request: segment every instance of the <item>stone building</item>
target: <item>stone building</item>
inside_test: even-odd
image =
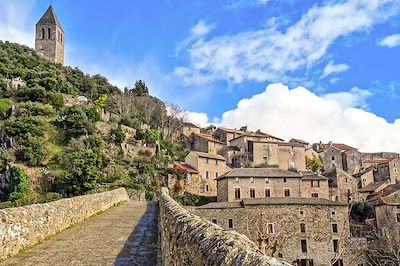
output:
[[[212,135],[200,133],[193,133],[190,135],[191,141],[191,150],[205,153],[218,154],[225,146],[225,144],[213,138]]]
[[[184,136],[188,137],[193,133],[200,134],[200,127],[192,123],[188,122],[184,122],[182,126],[182,132],[181,132]]]
[[[64,53],[65,35],[62,27],[51,4],[48,9],[36,24],[35,51],[36,49],[37,54],[49,60],[50,62],[55,63],[64,64]]]
[[[337,201],[341,202],[348,203],[359,200],[358,189],[358,183],[357,179],[338,167],[322,174],[329,179],[329,189],[330,199],[333,201]]]
[[[362,251],[366,243],[365,239],[351,239],[350,234],[347,204],[336,202],[321,198],[270,197],[272,198],[252,198],[234,202],[216,202],[190,209],[190,211],[219,225],[227,230],[233,230],[246,235],[258,245],[260,249],[265,251],[268,255],[276,257],[295,265],[317,266],[328,265],[361,265],[363,261]]]
[[[297,173],[276,168],[235,168],[217,178],[217,186],[218,190],[217,199],[220,202],[226,201],[231,202],[239,201],[246,198],[258,198],[281,197],[319,197],[329,199],[328,179],[326,177],[314,175],[313,173],[305,173],[301,175]]]
[[[318,157],[318,153],[313,149],[311,144],[305,141],[300,139],[296,139],[292,138],[289,142],[290,143],[296,143],[304,146],[305,148],[305,156],[309,158]]]
[[[358,190],[360,200],[365,201],[369,199],[371,195],[375,195],[385,188],[390,185],[390,182],[386,181],[382,181],[378,182],[372,182]]]
[[[314,151],[315,149],[324,165],[324,170],[329,171],[335,168],[338,168],[347,172],[352,175],[360,172],[362,166],[361,159],[361,153],[357,149],[342,143],[334,143],[330,142],[327,144],[320,143],[313,144]]]
[[[217,183],[215,179],[222,175],[229,170],[225,162],[225,158],[219,155],[194,151],[191,151],[185,158],[185,163],[189,166],[199,172],[198,173],[197,176],[192,176],[191,182],[187,184],[195,194],[201,195],[212,196],[217,196]]]
[[[377,160],[388,159],[399,158],[400,156],[400,154],[399,153],[389,152],[377,152],[373,153],[362,153],[361,155],[362,161],[369,160]]]
[[[376,171],[374,174],[374,180],[377,181],[385,181],[389,179],[390,183],[394,184],[400,181],[400,158],[395,158],[393,159],[388,159],[384,162],[379,163],[376,167]]]
[[[305,164],[305,148],[303,144],[295,143],[294,142],[290,143],[284,142],[279,139],[278,138],[264,135],[251,135],[242,135],[229,141],[230,147],[236,147],[236,151],[227,159],[235,167],[277,167],[284,170],[303,171],[306,169]]]
[[[229,141],[232,139],[237,137],[243,134],[244,132],[240,130],[227,128],[221,127],[220,127],[216,129],[217,130],[213,133],[213,137],[218,140],[224,143],[226,144],[224,145],[229,145]]]

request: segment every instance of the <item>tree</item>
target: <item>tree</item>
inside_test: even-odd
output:
[[[102,95],[100,95],[97,100],[94,101],[94,103],[96,106],[100,108],[104,108],[107,104],[108,96],[104,94]]]
[[[134,96],[148,96],[149,94],[149,90],[144,81],[140,80],[139,80],[135,82],[134,90],[133,88],[130,92],[134,94]]]
[[[6,98],[2,98],[1,100],[0,98],[0,120],[3,120],[7,118],[10,114],[11,109],[11,105],[10,100]]]
[[[323,165],[321,161],[318,156],[313,155],[312,159],[306,156],[305,158],[306,164],[306,168],[314,172],[318,172],[323,170]]]
[[[112,129],[111,128],[109,137],[110,141],[111,141],[118,145],[121,145],[125,139],[125,134],[121,128],[119,127],[115,129]]]
[[[9,193],[8,200],[13,201],[15,201],[23,198],[27,196],[28,192],[29,192],[30,186],[29,180],[27,175],[23,169],[19,167],[13,166],[10,170],[9,191]]]
[[[80,136],[89,134],[93,131],[92,125],[87,116],[84,110],[79,106],[71,106],[73,107],[68,107],[62,112],[61,123],[66,131],[66,139],[76,138]]]

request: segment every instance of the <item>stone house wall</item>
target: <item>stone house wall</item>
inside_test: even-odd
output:
[[[329,194],[329,185],[328,180],[316,180],[314,181],[319,181],[319,187],[313,187],[311,183],[315,180],[311,180],[305,179],[307,180],[302,179],[301,181],[300,188],[301,193],[300,197],[311,198],[314,193],[318,194],[318,197],[321,198],[330,199]]]
[[[347,151],[342,154],[343,158],[343,170],[344,170],[350,174],[353,175],[359,173],[361,169],[362,165],[361,158],[361,154],[359,151],[355,150],[350,150],[348,151]]]
[[[305,151],[304,146],[298,145],[292,145],[294,146],[280,144],[278,150],[278,154],[279,168],[284,170],[288,170],[293,169],[299,171],[304,171],[306,170],[305,161]]]
[[[354,266],[362,262],[362,253],[354,254],[347,254],[347,251],[351,251],[355,248],[349,245],[350,235],[348,217],[348,206],[305,205],[255,205],[249,206],[235,206],[224,208],[212,208],[198,207],[191,209],[191,212],[217,224],[227,230],[234,230],[249,237],[253,241],[258,244],[259,248],[266,251],[267,255],[272,255],[294,264],[299,259],[312,259],[315,266],[331,265],[332,260],[336,258],[340,254],[345,266],[349,265]],[[339,253],[333,252],[333,239],[339,240]],[[306,240],[307,248],[307,253],[301,251],[301,240]],[[301,222],[305,225],[305,232],[301,232],[300,227]],[[229,219],[233,219],[233,228],[229,228]],[[336,224],[338,229],[334,234],[332,224]],[[273,232],[269,231],[269,226],[273,226]],[[357,255],[357,259],[353,258]],[[276,249],[274,252],[274,245]]]
[[[52,23],[39,23],[36,27],[35,49],[38,54],[53,63],[57,63],[64,64],[64,36],[62,41],[57,38],[59,31],[64,35],[64,33],[59,26]],[[42,38],[42,29],[46,30],[45,31],[45,38]],[[48,29],[50,29],[50,40],[48,37]]]
[[[74,197],[43,204],[35,204],[16,208],[12,208],[0,210],[0,238],[1,242],[0,249],[0,261],[6,258],[16,254],[22,249],[33,246],[40,241],[65,229],[72,225],[81,221],[120,202],[130,200],[125,189],[120,188],[115,190],[101,193]]]
[[[374,182],[374,172],[371,168],[371,170],[366,172],[360,176],[360,181],[359,179],[361,186],[361,188],[364,187],[369,184],[373,182]]]
[[[252,160],[252,166],[257,166],[262,164],[266,166],[276,166],[279,164],[278,157],[278,144],[276,143],[254,142],[252,142],[253,150],[252,154],[248,155],[251,156]],[[240,138],[243,139],[245,138]]]
[[[319,156],[321,160],[323,163],[325,172],[327,172],[335,168],[336,167],[340,169],[343,169],[342,155],[340,150],[333,146],[327,148],[320,152],[319,151]]]
[[[337,173],[337,187],[331,187],[330,190],[330,199],[334,201],[337,201],[347,203],[354,201],[358,201],[359,200],[358,189],[358,183],[357,179],[342,170],[338,169],[336,169]]]
[[[159,204],[160,220],[160,239],[162,259],[163,265],[169,265],[182,266],[191,265],[195,266],[206,265],[255,265],[276,266],[289,265],[267,256],[257,249],[257,245],[245,236],[235,232],[223,230],[223,228],[197,216],[184,209],[169,196],[166,188],[161,189]]]
[[[400,181],[400,159],[394,159],[390,161],[390,162],[377,165],[377,172],[375,173],[375,177],[377,181],[381,181],[390,180],[391,183],[395,185],[396,181]]]
[[[285,182],[284,178],[278,177],[265,178],[261,177],[249,178],[225,178],[217,180],[219,189],[227,191],[228,196],[227,195],[228,201],[239,201],[244,198],[250,198],[250,189],[255,189],[255,198],[265,198],[266,194],[265,190],[269,188],[271,197],[283,197],[285,196],[284,192],[285,188],[290,190],[290,197],[300,197],[300,177],[297,178],[293,177],[287,177]],[[235,191],[236,187],[240,189],[240,199],[235,199]],[[220,188],[220,182],[225,182],[224,179],[228,180],[226,185],[222,183]],[[218,194],[223,196],[223,200],[227,197],[223,193]],[[222,199],[218,198],[218,201],[223,201]],[[229,188],[226,190],[225,188],[226,186]]]

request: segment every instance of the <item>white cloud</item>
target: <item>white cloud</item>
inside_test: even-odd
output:
[[[400,152],[400,118],[389,124],[385,119],[363,109],[366,107],[365,100],[372,95],[370,91],[354,88],[348,92],[333,93],[319,96],[303,87],[298,87],[291,89],[282,84],[270,84],[265,91],[250,98],[239,101],[235,109],[225,112],[222,117],[221,125],[236,128],[245,125],[254,130],[260,129],[269,133],[286,139],[295,138],[300,138],[310,142],[316,142],[320,140],[324,142],[331,140],[337,142],[342,142],[358,148],[362,151],[395,151]]]
[[[347,71],[349,68],[350,67],[346,64],[334,64],[334,61],[332,60],[331,59],[325,67],[324,68],[322,76],[321,74],[321,79],[326,77],[334,73],[339,73]]]
[[[391,48],[395,47],[400,45],[400,34],[394,34],[389,36],[388,36],[383,39],[377,43],[380,44],[378,45],[385,46]]]
[[[289,73],[304,68],[309,68],[322,59],[326,54],[328,49],[337,38],[348,35],[356,31],[365,30],[377,23],[388,19],[398,8],[398,1],[392,0],[359,0],[331,1],[322,6],[315,6],[311,8],[294,24],[282,30],[271,24],[257,30],[241,32],[233,35],[225,35],[217,36],[207,39],[203,36],[196,41],[187,44],[186,51],[189,58],[189,65],[175,68],[175,74],[180,77],[188,84],[202,85],[207,82],[219,80],[226,80],[232,83],[240,83],[246,80],[263,81],[270,80],[280,80]],[[183,44],[180,49],[184,48]]]
[[[203,20],[199,20],[190,30],[190,36],[183,41],[177,44],[175,51],[175,54],[178,55],[181,51],[184,48],[196,41],[198,42],[200,41],[214,29],[215,29],[216,25],[212,23],[207,23],[207,22]]]
[[[197,125],[201,127],[205,127],[209,125],[209,119],[207,115],[207,114],[199,112],[187,112],[188,116],[188,121]]]
[[[0,40],[14,42],[26,45],[32,47],[34,46],[34,27],[35,23],[32,19],[33,8],[37,1],[35,0],[15,0],[13,1],[0,1]]]

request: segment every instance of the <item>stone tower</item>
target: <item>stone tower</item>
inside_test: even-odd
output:
[[[35,49],[37,53],[52,62],[57,63],[64,64],[64,45],[65,37],[64,32],[51,4],[44,14],[37,23],[36,26]]]

